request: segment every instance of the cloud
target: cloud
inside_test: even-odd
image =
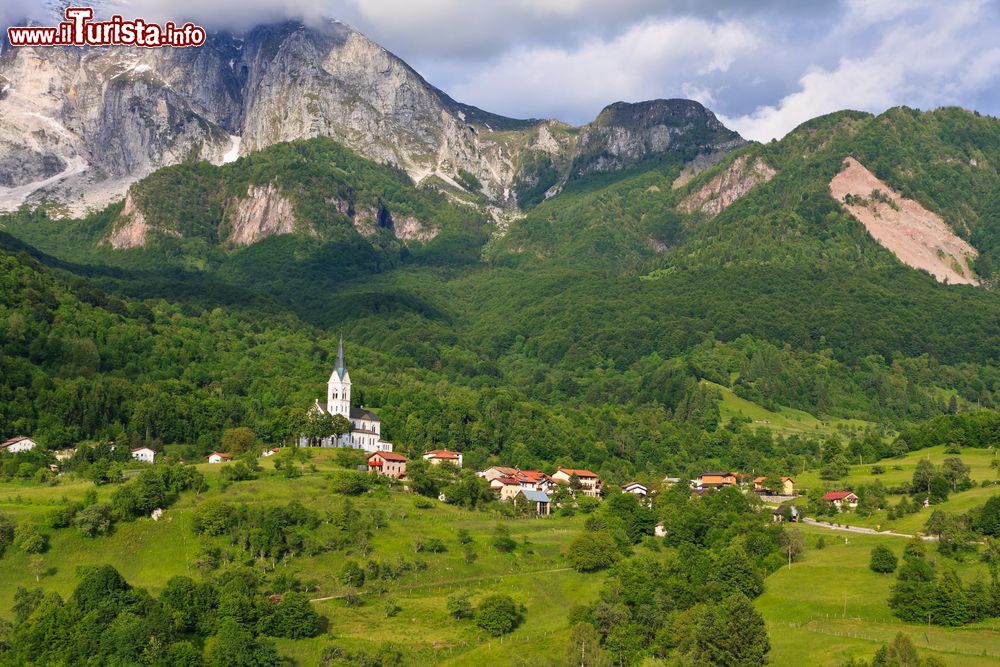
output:
[[[981,28],[995,23],[995,8],[980,0],[968,0],[925,8],[915,16],[907,10],[863,15],[869,22],[891,21],[880,34],[876,45],[869,53],[855,57],[844,57],[832,68],[812,67],[801,76],[798,89],[774,104],[762,106],[750,113],[723,119],[746,137],[764,141],[782,136],[801,123],[816,116],[847,108],[875,112],[901,104],[925,108],[953,104],[962,105],[978,98],[985,87],[994,88],[1000,77],[1000,54],[993,45],[996,41],[995,31]],[[848,14],[847,23],[857,25],[858,14]],[[904,11],[910,17],[906,20],[899,19]]]
[[[697,81],[703,78],[726,71],[736,59],[760,46],[761,40],[743,25],[733,22],[714,24],[700,19],[684,19],[647,21],[610,40],[591,39],[574,49],[547,47],[521,48],[450,87],[454,95],[501,113],[515,114],[530,105],[536,115],[580,122],[591,120],[601,108],[616,100],[634,101],[656,97],[696,96],[705,101],[713,100],[712,90]]]

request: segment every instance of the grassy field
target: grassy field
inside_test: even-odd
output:
[[[847,477],[837,482],[822,481],[816,471],[809,471],[796,477],[797,489],[801,492],[817,487],[856,488],[860,485],[872,483],[877,479],[889,487],[911,480],[918,461],[926,459],[939,466],[945,458],[957,456],[971,468],[970,476],[977,485],[966,491],[951,494],[946,502],[936,505],[932,508],[955,513],[964,513],[976,506],[984,504],[989,497],[1000,494],[1000,486],[981,487],[980,481],[997,479],[996,472],[990,465],[995,455],[991,450],[967,448],[957,455],[945,453],[943,445],[909,453],[902,457],[881,461],[877,464],[885,468],[885,474],[873,475],[869,464],[851,466]],[[889,521],[886,510],[877,512],[868,517],[860,517],[852,513],[841,514],[836,521],[847,524],[913,534],[921,530],[931,512],[926,507],[919,512]],[[900,495],[890,495],[887,500],[893,505],[899,503]]]
[[[890,641],[900,631],[907,633],[922,652],[939,657],[949,666],[968,667],[995,665],[1000,661],[1000,624],[996,620],[956,629],[905,624],[894,619],[886,603],[895,576],[872,573],[868,567],[870,552],[875,544],[888,544],[900,557],[906,540],[902,538],[850,534],[838,533],[801,524],[795,528],[803,532],[808,547],[804,560],[776,572],[767,579],[766,590],[756,603],[767,622],[772,649],[770,656],[772,667],[797,667],[801,665],[838,665],[852,657],[870,658],[881,644]],[[962,564],[960,574],[967,582],[979,574],[986,576],[985,568],[979,563]],[[813,546],[821,534],[828,546],[818,551]],[[931,547],[928,558],[940,559]]]
[[[775,432],[787,435],[796,434],[823,437],[835,434],[842,436],[862,432],[872,423],[854,419],[829,418],[821,420],[809,413],[788,407],[780,407],[778,411],[771,411],[758,404],[737,396],[730,388],[702,379],[703,384],[719,391],[722,397],[720,404],[720,416],[722,424],[733,418],[750,418],[755,426],[765,426]]]
[[[329,620],[329,632],[311,640],[278,640],[279,651],[301,665],[315,665],[324,647],[335,638],[339,646],[372,646],[372,640],[404,644],[422,664],[471,664],[486,660],[499,664],[546,664],[547,657],[560,660],[569,634],[568,612],[573,605],[591,603],[604,580],[602,574],[581,575],[568,567],[562,551],[583,525],[584,517],[505,520],[519,546],[512,554],[499,553],[490,546],[490,537],[499,520],[493,513],[467,511],[436,502],[428,509],[417,508],[413,494],[382,491],[351,499],[360,512],[381,509],[388,518],[388,527],[375,534],[369,558],[350,550],[292,559],[285,567],[301,579],[316,582],[317,609]],[[37,585],[26,555],[13,548],[2,558],[6,575],[0,579],[0,617],[8,616],[16,587],[39,585],[67,596],[75,586],[77,566],[110,563],[120,570],[129,582],[157,594],[169,578],[180,573],[200,577],[193,561],[207,539],[192,535],[191,512],[198,503],[213,497],[246,504],[284,502],[295,499],[322,513],[340,504],[344,497],[330,492],[324,473],[335,467],[328,452],[314,452],[315,471],[295,480],[273,477],[235,483],[223,491],[216,482],[222,465],[199,465],[212,487],[200,497],[186,493],[157,523],[148,518],[118,525],[113,535],[89,539],[72,529],[45,530],[52,538],[43,562],[48,571]],[[502,591],[527,607],[524,624],[501,641],[484,637],[471,621],[456,621],[446,614],[447,597],[459,591],[471,592],[473,605],[483,595]],[[402,559],[426,561],[426,570],[406,572],[383,590],[367,587],[361,607],[350,607],[339,597],[345,590],[336,578],[345,559],[388,561]],[[0,512],[42,523],[46,512],[67,500],[80,499],[94,485],[87,481],[68,481],[55,487],[0,484]],[[468,564],[455,533],[464,527],[474,536],[477,560]],[[441,538],[449,549],[443,553],[415,552],[416,539]],[[390,618],[385,611],[389,599],[402,609]],[[113,492],[112,486],[98,489],[102,500]],[[263,461],[264,468],[274,467],[271,461]]]

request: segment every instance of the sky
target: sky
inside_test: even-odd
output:
[[[96,0],[114,7],[127,18],[191,19],[211,29],[243,29],[258,23],[290,18],[314,21],[328,16],[348,23],[408,62],[430,82],[460,101],[512,117],[558,118],[577,125],[590,121],[608,103],[674,97],[692,98],[711,108],[723,122],[747,138],[763,141],[779,138],[809,118],[847,108],[877,113],[900,104],[925,109],[954,104],[1000,116],[1000,0],[286,0]],[[5,25],[26,6],[36,6],[40,0],[0,0],[0,19]]]

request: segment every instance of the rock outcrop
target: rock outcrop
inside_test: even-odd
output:
[[[978,253],[971,245],[956,235],[940,217],[915,201],[905,198],[885,184],[853,157],[847,157],[842,170],[830,181],[830,194],[864,225],[873,238],[893,253],[902,262],[912,267],[926,271],[941,283],[978,285],[979,281],[970,267]]]
[[[691,192],[678,204],[678,208],[687,213],[702,212],[710,216],[717,215],[758,185],[769,181],[778,173],[758,156],[742,155],[733,160],[731,164],[700,187]]]
[[[116,221],[111,233],[106,240],[114,249],[121,249],[142,247],[146,245],[151,228],[142,212],[136,205],[131,192],[125,199],[123,208]]]
[[[249,186],[246,197],[239,200],[235,205],[233,214],[229,221],[226,241],[233,246],[245,246],[270,236],[293,233],[295,226],[295,218],[291,201],[281,193],[272,182],[264,186]]]

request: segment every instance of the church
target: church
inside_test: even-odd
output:
[[[342,336],[339,343],[336,365],[328,381],[328,389],[325,403],[317,399],[313,409],[325,414],[342,415],[351,422],[351,431],[336,439],[332,436],[325,437],[320,440],[320,446],[361,449],[367,452],[393,452],[393,444],[382,439],[380,420],[374,412],[363,408],[351,407],[351,380],[345,361]],[[308,446],[308,439],[303,437],[299,439],[299,446]]]

